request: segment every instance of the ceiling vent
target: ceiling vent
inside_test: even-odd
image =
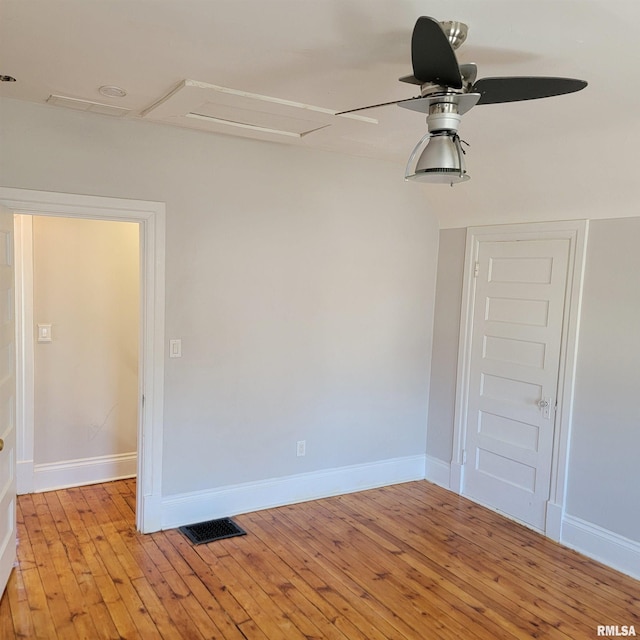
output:
[[[186,79],[176,88],[142,113],[142,117],[154,121],[207,131],[265,140],[293,143],[303,143],[306,136],[314,133],[314,138],[331,127],[331,134],[347,132],[351,129],[378,123],[375,119],[354,114],[338,115],[334,110],[228,88]]]
[[[130,113],[131,109],[91,101],[53,94],[49,96],[46,102],[53,105],[58,106],[105,115],[120,117]]]

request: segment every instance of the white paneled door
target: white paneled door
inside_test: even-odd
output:
[[[15,414],[15,343],[14,320],[14,277],[13,254],[13,214],[4,208],[0,208],[0,446],[0,597],[4,591],[16,557],[16,437]]]
[[[467,417],[463,464],[463,494],[513,517],[539,530],[545,530],[546,504],[549,499],[561,344],[570,248],[570,239],[480,241],[475,270]]]

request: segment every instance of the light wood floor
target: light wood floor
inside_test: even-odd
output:
[[[596,638],[598,624],[634,625],[640,636],[640,583],[587,559],[485,509],[423,481],[248,514],[234,518],[249,534],[194,547],[177,529],[145,536],[137,533],[134,526],[135,482],[131,480],[20,497],[18,504],[19,561],[0,604],[0,638],[94,639],[107,638],[322,640],[446,639],[451,640],[538,638],[573,640]]]

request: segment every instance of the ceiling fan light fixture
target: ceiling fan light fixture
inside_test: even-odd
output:
[[[405,173],[405,180],[417,181],[438,184],[452,184],[466,181],[470,179],[464,161],[464,156],[460,144],[460,140],[456,131],[451,130],[434,133],[429,133],[421,139],[414,149],[409,159]],[[426,144],[416,163],[412,174],[410,174],[410,167],[426,140]]]

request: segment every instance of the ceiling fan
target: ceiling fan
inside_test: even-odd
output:
[[[492,104],[543,98],[575,92],[587,87],[586,81],[571,78],[553,77],[492,77],[477,79],[477,67],[474,63],[458,64],[455,51],[466,39],[468,28],[466,24],[454,21],[440,22],[424,16],[417,19],[411,39],[411,54],[413,75],[402,77],[399,81],[420,86],[420,96],[362,107],[341,112],[343,114],[393,104],[427,114],[428,132],[417,144],[410,156],[404,178],[427,182],[451,184],[468,180],[458,128],[462,115],[477,105]],[[414,173],[410,175],[410,168],[425,141],[427,144],[414,167]]]

